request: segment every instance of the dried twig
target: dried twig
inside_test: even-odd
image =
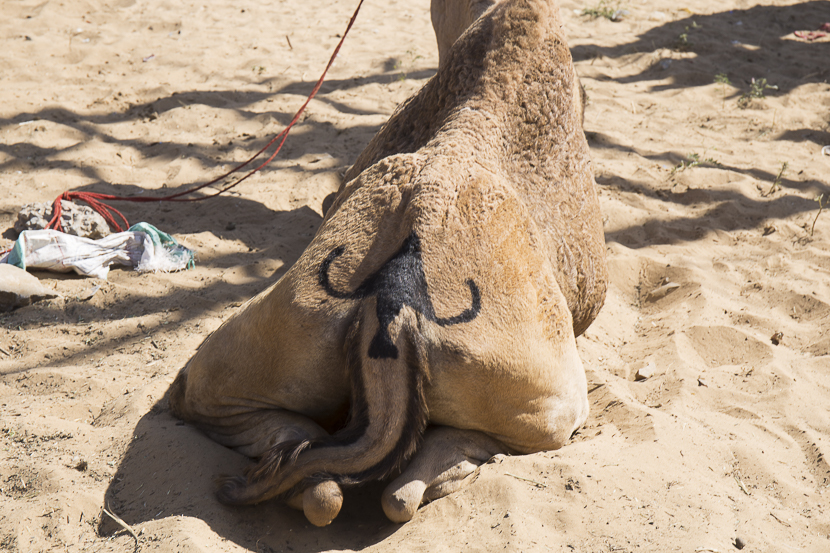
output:
[[[751,494],[748,490],[745,485],[740,478],[736,475],[733,476],[740,488],[746,495],[751,495]]]
[[[815,225],[824,207],[830,205],[830,201],[827,204],[823,203],[824,194],[820,194],[814,199],[819,205],[819,209],[814,220],[812,224],[810,234],[812,238],[814,231]]]
[[[510,476],[519,480],[525,481],[533,484],[541,488],[547,488],[547,485],[541,482],[534,480],[526,478],[509,473],[504,473],[508,476]]]
[[[605,383],[599,383],[594,386],[594,387],[589,390],[588,389],[588,394],[590,394],[604,386],[605,386]]]
[[[763,196],[766,197],[771,195],[780,189],[782,178],[784,174],[788,168],[788,162],[782,162],[781,168],[779,172],[775,178],[770,188]]]
[[[115,514],[106,508],[102,508],[103,513],[107,514],[111,518],[132,536],[135,540],[135,545],[134,552],[138,552],[139,548],[139,537],[137,533],[125,522],[119,517]]]
[[[774,513],[770,512],[770,515],[776,520],[780,523],[787,527],[791,527],[791,525],[785,521],[776,516]]]

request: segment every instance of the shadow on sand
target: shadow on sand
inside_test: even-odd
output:
[[[218,535],[252,551],[320,551],[332,549],[361,549],[386,539],[401,527],[387,521],[380,507],[381,483],[347,492],[343,510],[332,525],[321,530],[310,525],[302,515],[275,501],[248,508],[225,508],[213,497],[213,479],[217,474],[239,474],[250,460],[217,444],[193,428],[176,420],[169,414],[164,399],[138,421],[133,437],[106,494],[106,504],[136,530],[161,518],[183,516],[202,520]],[[670,70],[677,75],[670,86],[701,86],[712,82],[713,71],[723,55],[741,55],[747,58],[739,74],[729,77],[738,84],[763,74],[766,59],[772,56],[792,58],[792,75],[784,75],[777,83],[781,95],[806,82],[819,82],[828,76],[828,67],[802,61],[814,59],[816,46],[776,38],[796,28],[809,28],[823,17],[828,18],[828,2],[811,2],[785,7],[756,7],[740,11],[693,17],[663,25],[642,35],[637,42],[612,48],[581,46],[573,49],[575,60],[601,56],[617,57],[670,47],[694,20],[697,26],[689,37],[700,60],[678,60]],[[620,241],[631,247],[696,238],[696,228],[712,229],[713,221],[735,220],[729,213],[711,214],[675,223],[655,222],[638,235],[633,228],[608,235],[608,241]],[[666,200],[680,203],[711,202],[714,210],[740,210],[780,217],[815,207],[810,202],[783,198],[762,207],[738,194],[709,193],[691,198],[681,194]],[[98,123],[107,123],[118,117],[140,117],[184,103],[231,102],[221,106],[238,111],[261,98],[230,93],[203,93],[194,91],[138,107],[123,115],[104,116]],[[306,212],[276,214],[251,201],[241,208],[250,224],[273,224],[281,218],[300,217],[313,233],[321,220]],[[196,292],[213,304],[259,291],[250,286],[242,290],[223,282]],[[213,166],[220,147],[201,150],[190,145],[166,144],[164,155],[198,157],[206,167]],[[82,116],[57,113],[22,114],[0,124],[11,124],[35,117],[64,120],[92,137],[94,133]],[[754,36],[759,47],[751,53],[737,52],[717,45],[738,39],[752,45]],[[273,255],[268,245],[249,238],[246,242],[252,249],[251,260]],[[648,184],[622,180],[600,184],[627,187],[645,194],[656,194]],[[295,261],[310,237],[297,238],[286,261],[286,268]],[[194,292],[182,291],[164,299],[164,303],[186,304]],[[229,259],[218,257],[210,261],[218,267],[244,263],[244,253]],[[308,143],[336,138],[336,131],[322,124],[312,132],[324,133]],[[6,152],[48,159],[54,152],[17,150]],[[186,306],[189,321],[202,316],[209,307]],[[621,82],[650,81],[654,67]],[[106,534],[120,528],[103,516],[99,531]],[[213,204],[218,213],[234,209],[235,199]],[[211,231],[226,239],[222,225],[209,227]],[[331,89],[354,85],[346,81],[327,84]],[[299,92],[300,83],[287,86],[282,92]],[[760,222],[760,215],[752,217],[746,224],[753,227]],[[273,114],[281,122],[287,122],[288,113]],[[304,152],[302,145],[290,154],[299,158]],[[160,309],[162,304],[147,303],[146,309]],[[154,148],[150,144],[125,144],[141,148]],[[722,32],[727,23],[734,32]],[[93,170],[88,177],[98,178]]]
[[[213,479],[220,474],[240,474],[249,462],[248,458],[213,442],[199,431],[171,417],[164,397],[142,418],[134,430],[133,438],[105,496],[105,503],[128,524],[139,529],[155,520],[170,517],[194,517],[204,522],[219,536],[253,551],[284,551],[311,552],[336,549],[358,550],[383,540],[400,528],[385,517],[380,505],[382,482],[346,491],[343,510],[329,527],[319,528],[310,525],[301,512],[292,510],[279,501],[270,501],[250,507],[227,507],[220,504],[213,495]],[[98,532],[107,535],[122,529],[106,516],[102,516]]]

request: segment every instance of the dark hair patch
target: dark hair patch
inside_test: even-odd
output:
[[[481,308],[481,295],[478,287],[472,279],[466,279],[471,295],[471,307],[456,316],[445,318],[437,317],[429,294],[421,256],[420,240],[414,231],[404,242],[399,251],[376,272],[368,277],[354,292],[342,292],[334,289],[330,282],[328,273],[331,265],[345,250],[345,246],[339,246],[330,252],[321,265],[319,271],[319,283],[330,296],[341,299],[361,299],[372,295],[376,295],[376,312],[379,324],[379,329],[371,341],[368,351],[369,357],[374,359],[387,358],[397,359],[398,351],[389,334],[388,327],[404,306],[409,306],[440,326],[448,326],[468,322],[476,318]]]

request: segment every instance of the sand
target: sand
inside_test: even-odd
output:
[[[611,283],[602,314],[578,343],[589,381],[590,420],[560,451],[496,459],[482,467],[462,491],[423,507],[409,524],[391,525],[380,510],[380,485],[349,491],[340,517],[326,529],[311,528],[302,515],[276,502],[238,510],[222,507],[212,497],[214,475],[240,471],[249,461],[172,418],[159,398],[202,340],[247,299],[280,277],[298,257],[321,221],[321,202],[393,109],[435,73],[437,58],[426,0],[367,2],[320,93],[273,164],[223,197],[194,204],[117,204],[131,222],[148,221],[197,251],[196,269],[174,274],[142,274],[114,268],[107,281],[35,272],[59,296],[0,316],[0,551],[134,551],[231,552],[413,551],[700,552],[830,551],[830,211],[819,212],[818,194],[830,199],[830,158],[820,152],[830,141],[829,39],[808,42],[792,34],[830,21],[830,2],[704,0],[679,4],[668,0],[624,2],[621,22],[579,15],[590,3],[562,2],[569,42],[589,100],[585,121],[603,209]],[[357,2],[106,0],[16,0],[3,3],[0,108],[0,248],[12,244],[15,215],[24,203],[50,201],[67,189],[159,196],[204,182],[250,156],[288,123],[327,61]],[[105,506],[133,529],[136,539],[102,512]],[[753,86],[766,97],[739,100]]]

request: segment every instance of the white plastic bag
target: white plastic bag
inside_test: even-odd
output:
[[[174,271],[193,267],[193,252],[177,243],[172,237],[145,223],[138,223],[125,232],[115,233],[98,240],[87,239],[53,230],[35,230],[22,232],[11,250],[0,261],[18,266],[22,269],[39,269],[60,272],[74,271],[82,275],[106,279],[111,265],[127,265],[139,271]]]

